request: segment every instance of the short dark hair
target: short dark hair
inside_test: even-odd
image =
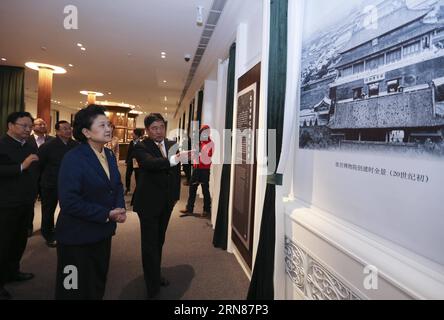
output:
[[[75,114],[73,126],[73,135],[78,142],[86,143],[88,139],[86,137],[82,132],[83,128],[90,129],[95,119],[100,115],[105,115],[105,108],[99,105],[91,104],[86,107]]]
[[[138,129],[134,129],[133,132],[133,134],[139,136],[137,137],[141,137],[143,136],[145,132],[144,133],[144,129],[136,128]]]
[[[15,124],[18,119],[21,118],[27,117],[31,119],[32,122],[34,122],[34,120],[30,113],[28,112],[21,111],[19,112],[14,112],[8,115],[7,118],[7,125],[10,123]]]
[[[161,121],[165,124],[166,123],[165,120],[160,113],[152,113],[148,115],[147,115],[144,120],[144,124],[147,129],[152,123],[153,123],[157,121]]]
[[[56,130],[60,130],[60,125],[63,124],[71,124],[67,121],[63,120],[56,122],[55,127]]]

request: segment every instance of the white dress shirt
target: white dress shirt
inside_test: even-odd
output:
[[[156,144],[159,148],[164,158],[167,158],[167,152],[164,140],[161,142],[155,142]],[[169,158],[171,168],[178,165],[178,161],[175,154]]]
[[[45,143],[45,141],[46,135],[40,136],[39,136],[35,134],[33,134],[34,137],[38,148],[40,148],[41,145]]]

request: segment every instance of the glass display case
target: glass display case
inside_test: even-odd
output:
[[[126,128],[120,127],[115,127],[113,135],[119,138],[119,143],[123,143],[130,142],[127,140],[126,133],[130,131]]]
[[[125,160],[129,142],[132,140],[132,133],[136,126],[136,119],[139,114],[129,113],[134,107],[128,105],[124,105],[116,103],[103,102],[96,103],[101,105],[107,109],[106,114],[110,121],[114,126],[114,130],[113,135],[119,138],[119,154],[120,160]]]

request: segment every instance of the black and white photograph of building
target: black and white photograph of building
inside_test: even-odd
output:
[[[304,19],[300,113],[300,148],[309,149],[397,152],[408,154],[428,154],[444,158],[444,0],[382,0],[374,1],[352,0],[335,0],[328,2],[321,0],[311,0],[306,2]]]

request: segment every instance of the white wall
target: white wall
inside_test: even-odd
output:
[[[224,60],[228,57],[229,49],[232,43],[236,41],[236,83],[235,92],[237,92],[237,80],[258,63],[262,61],[263,45],[263,2],[256,0],[248,0],[242,1],[232,0],[227,2],[216,29],[188,92],[175,118],[176,123],[188,107],[190,102],[201,87],[211,87],[211,97],[205,97],[206,93],[204,91],[204,104],[225,107],[225,103],[221,97],[223,90],[223,86],[226,86],[226,78],[219,66],[220,60]],[[231,241],[231,208],[229,214],[229,241],[227,250],[235,254],[249,277],[251,274]],[[204,105],[204,122],[211,122],[210,118],[214,117],[213,121],[219,121],[219,125],[225,125],[220,116],[221,110],[211,110]],[[259,232],[260,218],[261,210],[256,210],[253,250],[256,253]],[[220,166],[211,174],[215,181],[222,171]],[[267,76],[263,76],[261,80],[261,88],[266,91],[267,83]],[[261,91],[260,113],[264,113],[264,96]],[[213,226],[216,218],[217,204],[213,200]],[[217,188],[213,184],[213,198],[218,197]],[[236,98],[233,113],[237,114]],[[261,115],[260,117],[260,127],[264,126]],[[266,72],[266,65],[262,65],[262,70]],[[214,97],[214,86],[218,88]],[[265,185],[258,182],[261,189]],[[232,199],[230,199],[230,209],[232,206]],[[236,118],[232,122],[236,124]],[[225,70],[228,66],[226,61]]]
[[[276,298],[285,299],[444,299],[444,268],[441,251],[443,221],[440,206],[436,207],[439,189],[431,184],[426,186],[407,185],[393,180],[381,181],[373,175],[364,176],[351,172],[337,170],[334,162],[371,163],[377,166],[404,169],[417,167],[421,170],[430,171],[431,176],[442,182],[442,163],[418,159],[404,159],[388,155],[380,155],[302,150],[298,148],[298,134],[295,130],[294,150],[290,167],[285,168],[286,177],[292,177],[292,190],[278,193],[277,230],[276,239],[275,284]],[[294,40],[289,52],[295,55],[299,53],[302,31],[301,25],[289,24],[293,26],[288,35]],[[304,1],[291,2],[294,10],[289,16],[290,22],[303,20]],[[300,68],[287,76],[295,83],[299,83]],[[376,275],[376,287],[368,286],[369,275]],[[298,99],[294,106],[298,114],[299,104]],[[298,85],[294,85],[294,92],[298,91]]]
[[[213,80],[205,80],[204,85],[204,92],[202,112],[202,124],[206,124],[213,128],[217,120],[215,117],[216,113],[217,99],[217,81]]]
[[[242,61],[241,65],[246,66],[242,71],[248,71],[247,66],[253,66],[254,60],[260,60],[262,49],[262,3],[258,0],[247,0],[243,1],[233,0],[229,0],[225,6],[216,28],[210,41],[190,87],[181,105],[176,114],[175,119],[178,124],[178,118],[189,105],[195,94],[203,85],[206,80],[216,80],[218,59],[224,59],[228,58],[229,50],[230,46],[236,39],[238,32],[238,27],[242,22],[250,28],[249,35],[246,40],[247,42],[244,56],[247,61]]]
[[[236,40],[236,72],[235,93],[238,93],[238,79],[241,77],[258,63],[261,62],[263,50],[267,51],[263,38],[267,36],[262,34],[264,17],[263,12],[263,4],[259,1],[250,4],[250,14],[243,23],[238,24]],[[257,176],[256,196],[253,241],[253,266],[255,259],[259,237],[260,225],[262,212],[260,203],[263,203],[263,197],[264,177]],[[230,199],[229,212],[229,232],[228,236],[229,242],[227,250],[230,252],[234,252],[249,277],[250,277],[252,272],[243,260],[231,238],[232,224],[233,193],[234,187],[234,165],[232,165],[231,174]],[[266,96],[265,94],[268,83],[267,78],[267,64],[262,63],[261,70],[261,88],[259,106],[259,129],[264,127],[263,115],[266,110]],[[237,118],[237,94],[235,94],[233,128],[236,128]],[[232,164],[234,161],[237,147],[236,142],[236,134],[233,134]],[[258,146],[258,158],[262,158],[260,146]]]
[[[219,201],[219,196],[223,163],[222,133],[225,127],[225,121],[226,117],[225,112],[226,108],[226,104],[228,69],[229,59],[222,61],[219,59],[218,65],[217,80],[216,105],[213,114],[214,120],[212,129],[213,131],[212,138],[217,148],[215,148],[212,160],[213,162],[210,179],[210,190],[212,197],[212,216],[211,214],[213,228],[215,228],[217,217]]]
[[[147,115],[148,114],[143,114],[139,115],[136,119],[136,124],[137,128],[145,128],[144,124],[144,120]]]

